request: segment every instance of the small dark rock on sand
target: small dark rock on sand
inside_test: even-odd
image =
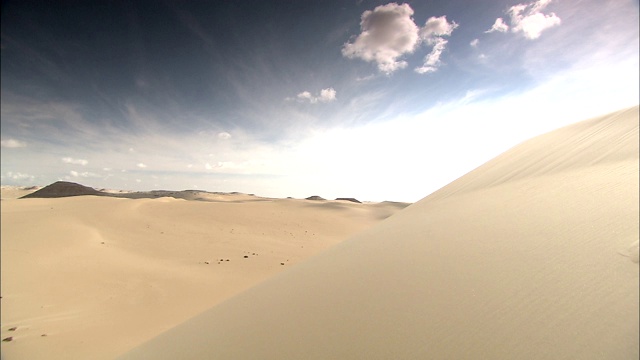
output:
[[[13,340],[13,339],[12,337],[9,337],[5,338],[1,341],[5,342],[9,342]]]
[[[13,328],[9,328],[8,331],[13,331],[17,330],[17,327],[11,327]]]

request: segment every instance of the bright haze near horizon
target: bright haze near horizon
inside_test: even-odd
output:
[[[1,180],[3,185],[45,185],[61,179],[99,188],[234,191],[274,197],[355,197],[362,200],[416,201],[520,142],[541,133],[575,122],[638,104],[639,68],[638,1],[577,1],[417,1],[397,2],[351,1],[2,1],[1,27]]]

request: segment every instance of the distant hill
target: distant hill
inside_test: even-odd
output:
[[[100,196],[109,196],[109,194],[96,190],[96,189],[72,182],[58,181],[34,192],[20,198],[52,198],[65,197],[89,195]]]
[[[222,195],[226,194],[237,195],[243,195],[240,193],[220,193],[195,190],[184,190],[180,191],[162,190],[140,191],[131,192],[127,191],[120,191],[104,189],[99,190],[76,183],[63,181],[58,181],[29,194],[21,197],[19,199],[30,198],[55,198],[92,195],[93,196],[99,196],[134,199],[170,197],[177,199],[204,201],[212,201],[206,195]]]
[[[319,196],[315,195],[312,196],[308,197],[307,196],[306,200],[325,200],[325,199]]]

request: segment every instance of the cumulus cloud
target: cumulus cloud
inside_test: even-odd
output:
[[[474,47],[474,48],[478,46],[479,42],[479,39],[475,39],[470,42],[470,46]]]
[[[218,138],[224,140],[230,139],[232,137],[230,133],[226,132],[221,132],[217,134],[217,136]]]
[[[332,88],[328,88],[326,89],[322,89],[320,93],[319,100],[319,101],[324,102],[330,102],[335,100],[336,98],[336,92],[337,91]]]
[[[401,59],[405,55],[413,53],[422,43],[435,47],[425,59],[425,64],[415,70],[420,73],[429,72],[421,70],[427,67],[435,69],[446,42],[441,37],[450,36],[452,32],[458,25],[454,22],[449,23],[445,16],[429,18],[423,27],[419,28],[412,17],[415,11],[407,4],[389,3],[364,12],[361,17],[361,33],[351,42],[347,42],[342,49],[343,56],[353,59],[358,58],[368,62],[376,62],[379,71],[388,74],[408,66],[407,62]],[[426,61],[431,61],[434,65],[428,65]]]
[[[15,139],[10,138],[5,140],[1,140],[0,143],[1,147],[6,148],[15,148],[26,147],[26,143],[23,142]]]
[[[507,32],[510,28],[513,33],[522,33],[524,37],[531,40],[539,38],[544,30],[561,24],[561,19],[555,13],[543,14],[542,11],[552,0],[539,0],[526,4],[519,4],[513,6],[506,12],[510,20],[510,26],[506,24],[502,18],[497,18],[491,29],[485,31],[488,33],[496,31],[499,32]]]
[[[315,104],[319,102],[326,103],[331,102],[336,100],[336,95],[337,93],[335,89],[331,88],[327,88],[320,91],[319,95],[315,96],[308,91],[304,91],[298,94],[295,99],[300,102],[306,102],[310,103]],[[291,98],[287,98],[287,100],[295,100]]]
[[[140,168],[146,168],[147,166],[146,164],[142,163],[138,163],[136,166]]]
[[[86,166],[88,163],[88,161],[84,159],[76,159],[69,157],[65,157],[61,159],[64,163]]]
[[[359,58],[368,62],[374,61],[381,72],[390,73],[407,66],[407,62],[398,60],[401,56],[413,52],[419,41],[419,30],[412,17],[414,10],[407,4],[390,3],[376,7],[373,11],[367,10],[361,16],[361,33],[351,42],[344,45],[342,51],[343,56],[350,58]]]

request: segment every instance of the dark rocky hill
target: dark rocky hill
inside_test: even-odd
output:
[[[97,190],[96,189],[72,182],[58,181],[34,192],[24,196],[21,198],[52,198],[76,196],[92,195],[99,196],[108,196],[108,194]]]

